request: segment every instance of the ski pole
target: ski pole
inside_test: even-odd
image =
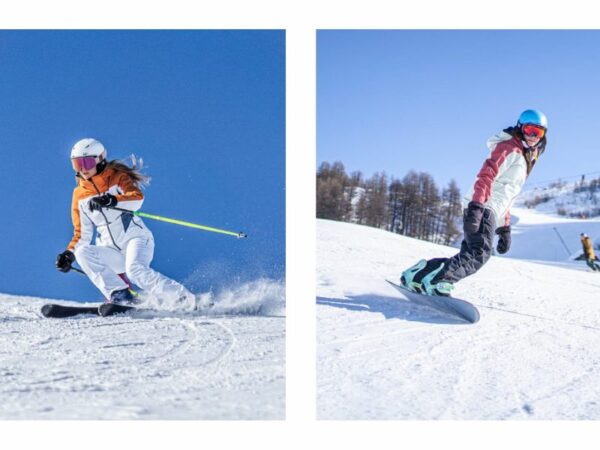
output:
[[[139,211],[133,211],[121,208],[115,207],[106,207],[108,208],[137,216],[174,224],[203,230],[206,231],[224,234],[234,236],[238,238],[246,238],[247,234],[243,232],[235,232],[217,228],[207,226],[184,221],[165,217],[146,213]]]
[[[564,241],[562,237],[558,231],[556,227],[553,227],[553,228],[558,236],[560,240],[567,252],[570,257],[572,254]]]
[[[73,270],[79,273],[87,276],[83,270],[82,272],[82,270],[75,267],[71,266],[71,269],[69,270]]]

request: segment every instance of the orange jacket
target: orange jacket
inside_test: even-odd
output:
[[[99,211],[89,211],[89,199],[105,193],[109,193],[115,196],[118,202],[117,207],[134,211],[138,210],[141,206],[144,198],[142,192],[135,184],[129,175],[123,172],[108,167],[88,180],[78,177],[78,183],[73,192],[71,211],[74,230],[74,235],[67,248],[74,252],[80,244],[90,244],[94,235],[94,226],[98,232],[97,245],[105,245],[112,246],[120,250],[122,245],[129,237],[149,232],[140,218],[123,212],[104,208]]]
[[[595,259],[595,255],[594,251],[593,246],[589,237],[585,236],[586,237],[581,237],[581,241],[583,246],[583,250],[585,255],[587,259]]]

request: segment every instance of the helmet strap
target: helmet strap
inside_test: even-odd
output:
[[[98,175],[99,174],[106,168],[107,164],[107,160],[105,158],[96,165],[96,169]]]

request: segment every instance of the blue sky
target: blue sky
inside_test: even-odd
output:
[[[488,153],[485,143],[489,136],[515,123],[521,111],[531,108],[541,109],[549,118],[548,144],[546,152],[527,182],[530,187],[539,182],[589,173],[600,175],[596,129],[600,119],[600,31],[434,30],[327,30],[317,32],[318,162],[341,160],[349,171],[360,170],[368,176],[380,170],[401,179],[409,170],[430,172],[439,185],[445,185],[454,177],[463,192],[469,188]]]
[[[199,291],[260,277],[283,278],[285,271],[285,32],[280,30],[244,31],[206,31],[0,31],[0,146],[2,153],[0,185],[3,207],[0,260],[0,292],[67,299],[96,300],[100,295],[85,276],[59,273],[53,265],[57,254],[65,249],[72,235],[70,204],[75,181],[69,158],[70,147],[79,139],[90,136],[101,140],[108,149],[109,159],[126,158],[132,153],[142,157],[153,182],[146,190],[143,211],[235,231],[244,230],[250,237],[244,240],[144,219],[157,241],[153,267]]]

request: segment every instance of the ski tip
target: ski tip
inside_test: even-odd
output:
[[[55,306],[51,304],[47,304],[43,306],[42,305],[41,312],[44,317],[50,317],[52,314],[53,306]]]
[[[468,321],[472,324],[479,322],[480,318],[480,314],[478,310],[475,308],[474,312],[468,319]]]

